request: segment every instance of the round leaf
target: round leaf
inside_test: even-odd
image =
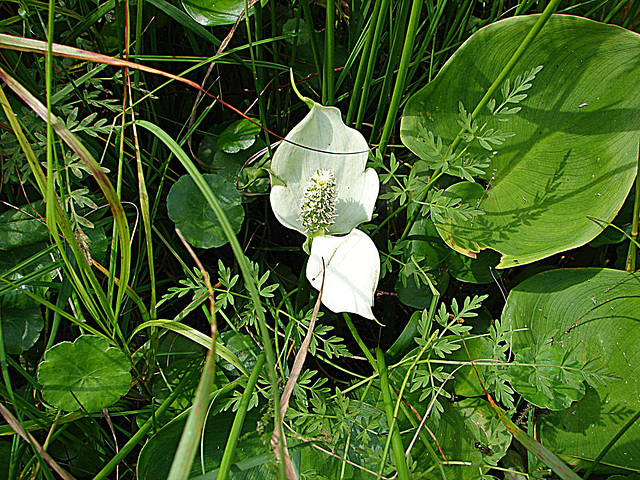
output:
[[[616,26],[602,24],[576,17],[558,15],[551,18],[513,69],[511,86],[518,75],[544,65],[519,105],[523,108],[504,123],[492,118],[488,107],[479,113],[478,124],[516,133],[515,137],[507,138],[503,146],[498,146],[484,177],[488,184],[486,189],[477,184],[457,184],[447,189],[465,203],[486,213],[471,220],[449,221],[439,226],[439,233],[452,248],[471,257],[486,247],[502,253],[501,268],[528,263],[588,243],[603,229],[588,216],[607,221],[613,219],[630,190],[637,168],[640,90],[631,86],[640,84],[639,35]],[[450,144],[459,133],[458,114],[460,101],[471,112],[530,30],[538,16],[512,18],[495,23],[477,32],[453,55],[434,80],[409,100],[402,119],[401,135],[404,143],[425,162],[430,158],[424,142],[429,131],[442,138],[444,144]],[[487,150],[473,142],[470,146],[470,153],[487,155]],[[497,95],[499,105],[503,99]]]
[[[131,379],[130,371],[131,365],[127,357],[115,347],[110,347],[108,341],[97,336],[83,335],[74,342],[63,342],[54,346],[46,352],[38,370],[38,380],[43,388],[43,396],[45,401],[64,411],[74,411],[81,408],[89,412],[95,412],[114,403],[129,390]]]
[[[198,248],[210,248],[219,247],[229,242],[215,214],[190,176],[185,174],[172,187],[167,198],[167,207],[169,216],[175,223],[189,243]],[[235,233],[239,232],[244,218],[244,210],[241,204],[241,197],[234,185],[219,175],[210,174],[203,176],[215,194],[221,206],[232,225]]]
[[[638,392],[640,388],[640,285],[640,276],[621,271],[592,268],[588,269],[557,270],[540,273],[519,284],[510,294],[501,320],[518,332],[513,335],[513,351],[517,353],[533,344],[553,341],[553,346],[576,359],[589,373],[603,367],[612,378],[606,378],[606,385],[597,382],[597,388],[587,387],[585,396],[568,409],[540,416],[539,434],[541,443],[557,454],[569,456],[576,462],[592,461],[638,410]],[[603,465],[640,470],[640,424],[636,422],[624,434],[603,459]]]

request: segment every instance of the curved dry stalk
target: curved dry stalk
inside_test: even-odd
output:
[[[319,295],[314,306],[307,333],[297,353],[288,379],[281,397],[280,408],[280,419],[283,425],[285,416],[293,390],[301,372],[307,354],[321,302],[325,276],[324,259],[323,260],[323,276]],[[286,446],[286,441],[283,434],[283,443],[281,449],[279,444],[278,431],[284,431],[283,426],[275,425],[271,440],[271,445],[278,460],[284,462],[286,475],[289,480],[296,480],[295,470]],[[284,458],[280,458],[281,450]]]

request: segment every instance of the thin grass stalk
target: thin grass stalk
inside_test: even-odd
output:
[[[252,269],[234,233],[230,223],[209,186],[191,160],[178,144],[165,132],[157,126],[149,122],[138,120],[136,124],[148,130],[159,138],[172,152],[181,163],[190,175],[215,213],[221,226],[227,237],[242,273],[245,284],[255,309],[266,358],[271,387],[274,406],[274,422],[280,426],[278,434],[283,439],[283,434],[281,426],[280,405],[280,395],[278,387],[278,379],[275,364],[276,360],[274,351],[261,302],[256,280]],[[278,463],[279,478],[284,478],[284,467],[283,462]],[[281,446],[285,442],[280,442]]]
[[[153,412],[151,416],[104,467],[100,470],[93,480],[105,480],[111,473],[139,443],[143,441],[149,430],[154,426],[157,417],[161,417],[164,413],[174,402],[197,373],[197,369],[191,369],[180,381],[180,382],[160,406]]]
[[[351,333],[367,359],[374,369],[377,372],[377,364],[370,350],[367,348],[356,329],[348,313],[343,313],[343,317]]]
[[[272,111],[273,107],[279,112],[285,111],[286,105],[281,105],[282,97],[280,79],[279,75],[275,74],[273,79],[275,92],[275,108],[272,104],[267,104],[267,111]],[[278,37],[278,29],[276,9],[276,2],[270,2],[269,6],[271,26],[271,37]],[[279,64],[280,60],[279,43],[274,41],[273,48],[273,59],[274,63]],[[283,115],[276,115],[276,126],[278,131],[282,131],[282,125]],[[296,31],[298,31],[301,12],[298,8],[297,16]],[[270,157],[271,155],[271,148],[270,143],[268,140],[267,145],[269,152]],[[295,48],[295,41],[294,43],[294,50]]]
[[[143,24],[143,11],[145,0],[137,0],[136,9],[136,21],[135,38],[136,40],[134,50],[134,54],[136,58],[140,58],[143,52],[142,28]],[[134,85],[138,88],[140,81],[140,71],[135,69],[134,74]]]
[[[63,234],[68,240],[77,262],[82,268],[79,276],[66,254],[66,250],[59,235],[52,235],[66,268],[66,273],[71,279],[78,293],[82,299],[90,315],[104,328],[103,317],[102,313],[89,294],[83,283],[83,278],[88,278],[89,282],[94,289],[103,307],[108,311],[109,305],[101,289],[98,280],[90,269],[60,205],[58,199],[54,197],[54,204],[56,219]],[[18,140],[33,174],[38,188],[43,198],[48,198],[47,187],[47,178],[35,156],[14,113],[2,88],[0,88],[0,102],[8,120]],[[15,90],[22,87],[0,68],[0,77],[4,79],[8,86]],[[11,83],[15,83],[16,88],[12,87]]]
[[[251,398],[261,371],[265,361],[265,355],[263,351],[258,357],[255,365],[248,380],[246,387],[241,398],[239,406],[230,431],[218,472],[217,480],[227,480],[232,464],[232,460],[243,425]]]
[[[387,369],[383,352],[379,347],[376,351],[376,355],[381,388],[387,420],[389,427],[389,434],[391,438],[395,463],[397,471],[397,478],[400,480],[410,480],[409,471],[404,453],[404,449],[394,413],[387,373]]]
[[[256,71],[256,93],[258,97],[258,106],[260,122],[265,128],[269,129],[266,100],[266,95],[263,95],[265,82],[264,77],[264,69],[254,67]],[[255,33],[255,57],[258,64],[263,61],[263,47],[261,41],[263,38],[262,26],[263,22],[262,9],[260,0],[253,5],[254,13],[253,17]],[[265,130],[260,130],[264,136],[266,145],[270,145],[269,133]],[[245,11],[245,18],[248,18],[249,11]]]
[[[381,37],[384,30],[387,14],[389,10],[390,0],[382,0],[381,8],[375,26],[372,48],[367,59],[367,68],[362,89],[362,94],[360,98],[356,120],[355,128],[360,129],[363,121],[368,99],[369,90],[373,79],[375,63],[376,64],[378,47],[381,42]]]
[[[313,17],[310,10],[309,0],[300,0],[305,21],[309,35],[312,52],[320,85],[323,85],[323,76],[322,65],[318,43],[317,37],[317,33],[314,28]]]
[[[402,41],[405,37],[406,33],[404,28],[400,28],[400,25],[405,26],[409,12],[410,1],[405,0],[401,3],[399,15],[395,18],[394,23],[396,26],[393,31],[393,37],[389,54],[384,78],[381,90],[378,99],[378,106],[375,115],[369,143],[374,143],[379,134],[379,128],[384,114],[387,110],[387,104],[392,85],[394,83],[395,73],[402,45]]]
[[[636,176],[635,193],[632,221],[632,228],[630,234],[632,240],[630,243],[627,257],[626,270],[630,272],[636,272],[636,265],[637,249],[636,242],[640,241],[639,234],[640,208],[640,153],[639,151],[638,159],[638,163]]]
[[[323,66],[323,80],[322,97],[324,105],[332,105],[334,101],[334,52],[335,30],[335,0],[326,0],[326,7],[325,30],[325,36]]]
[[[413,0],[406,36],[399,68],[390,105],[380,141],[379,148],[382,154],[385,153],[392,130],[404,91],[405,81],[414,46],[418,23],[419,23],[423,1],[419,0]]]
[[[55,7],[55,0],[49,0],[48,5],[47,34],[47,48],[45,56],[45,82],[46,104],[46,163],[47,167],[46,178],[46,190],[45,203],[46,201],[45,219],[51,235],[55,238],[58,236],[55,207],[57,200],[55,197],[54,184],[54,164],[53,160],[54,156],[54,134],[51,120],[52,114],[52,100],[53,54],[52,50],[54,31]]]
[[[361,89],[364,82],[366,67],[369,61],[374,37],[374,33],[382,3],[381,1],[375,1],[374,9],[369,23],[368,23],[365,42],[353,89],[346,118],[346,123],[347,125],[351,124],[360,95]]]
[[[184,246],[190,254],[200,270],[208,293],[210,306],[209,311],[209,318],[211,327],[210,342],[205,362],[192,407],[190,411],[181,436],[179,444],[176,450],[168,476],[168,480],[183,480],[188,478],[194,460],[198,450],[198,446],[207,416],[209,400],[209,395],[215,379],[217,326],[215,308],[215,297],[208,273],[193,250],[184,238],[178,229],[175,230]]]

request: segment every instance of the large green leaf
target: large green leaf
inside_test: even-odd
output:
[[[128,391],[131,381],[130,369],[131,365],[126,356],[118,349],[110,346],[107,340],[96,336],[84,335],[79,337],[73,342],[63,342],[55,345],[46,352],[38,370],[38,380],[42,387],[45,401],[65,411],[74,411],[81,408],[89,412],[95,412],[115,402]]]
[[[259,432],[257,423],[261,418],[261,413],[256,409],[252,409],[247,415],[232,467],[230,479],[262,479],[273,478],[269,473],[269,465],[273,464],[274,458],[269,455],[270,449],[269,445],[264,443]],[[140,453],[137,466],[137,479],[142,480],[153,480],[167,477],[176,450],[186,421],[186,416],[180,416],[165,426],[145,444]],[[202,434],[202,447],[193,464],[189,478],[197,478],[201,476],[208,479],[215,479],[235,414],[231,411],[220,411],[220,405],[225,402],[216,402],[217,404],[209,414]]]
[[[597,389],[588,386],[584,397],[565,410],[540,416],[539,434],[541,442],[548,448],[573,463],[593,461],[607,444],[624,426],[640,408],[638,393],[640,387],[640,276],[620,271],[593,268],[574,270],[557,270],[540,273],[519,284],[511,293],[501,319],[518,331],[513,338],[513,351],[518,352],[532,344],[547,341],[567,352],[583,364],[591,359],[594,368],[604,367],[617,379],[609,380],[606,386],[599,385]],[[640,425],[636,422],[622,436],[604,458],[603,464],[640,471]]]
[[[484,177],[487,186],[462,182],[447,189],[470,205],[484,210],[485,214],[472,220],[439,225],[439,233],[453,249],[470,256],[487,247],[503,254],[499,268],[528,263],[589,242],[603,229],[587,217],[612,220],[629,192],[636,170],[640,124],[638,109],[640,105],[640,36],[622,28],[575,17],[558,15],[551,18],[514,68],[513,78],[539,65],[543,66],[521,104],[523,108],[506,123],[491,120],[488,108],[479,113],[478,122],[499,129],[515,132],[516,136],[508,139],[493,157]],[[426,159],[425,140],[428,130],[442,138],[445,144],[451,143],[461,130],[457,122],[459,100],[471,112],[537,20],[537,16],[512,18],[495,23],[477,32],[451,57],[436,78],[408,101],[402,120],[401,134],[403,142],[420,157]],[[482,148],[471,145],[471,153],[488,153]]]
[[[175,223],[189,243],[198,248],[210,248],[219,247],[229,242],[215,214],[193,180],[189,175],[184,175],[173,185],[167,197],[167,203],[168,215]],[[220,175],[202,175],[216,195],[224,212],[231,223],[235,233],[239,233],[244,217],[244,210],[241,204],[241,196],[233,184]]]

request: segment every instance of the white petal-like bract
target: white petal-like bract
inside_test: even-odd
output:
[[[324,287],[322,295],[322,303],[334,313],[348,312],[357,314],[369,319],[375,319],[371,309],[373,304],[375,291],[377,286],[380,270],[380,259],[378,251],[371,238],[360,230],[355,229],[345,236],[321,236],[314,238],[311,248],[311,254],[307,266],[306,275],[313,287],[319,290],[322,284],[323,264],[324,259],[325,276]]]
[[[337,108],[314,104],[310,112],[286,137],[286,141],[281,144],[274,154],[271,164],[272,187],[270,197],[272,208],[279,221],[285,226],[308,236],[314,233],[306,230],[300,218],[300,205],[311,177],[319,170],[328,170],[335,176],[337,193],[335,220],[324,233],[333,234],[347,234],[358,225],[371,219],[379,189],[378,174],[372,169],[366,169],[368,154],[368,145],[361,133],[345,125]]]

